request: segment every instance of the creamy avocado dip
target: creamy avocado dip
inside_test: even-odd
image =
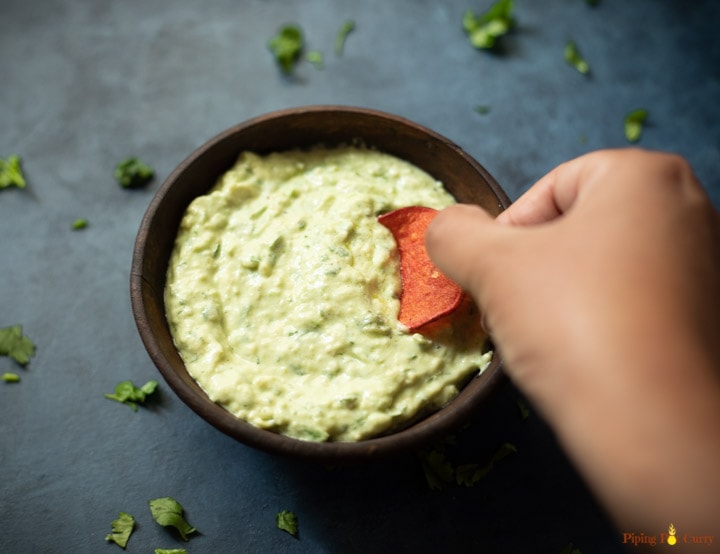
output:
[[[165,295],[166,312],[173,338],[187,369],[210,398],[241,419],[261,428],[305,440],[357,441],[396,429],[450,401],[467,379],[488,367],[492,354],[483,350],[484,340],[474,306],[470,302],[432,332],[411,335],[397,320],[401,287],[398,252],[391,232],[376,220],[378,215],[404,206],[421,205],[440,209],[455,202],[438,181],[413,165],[386,154],[361,146],[289,151],[262,156],[246,151],[208,194],[194,199],[183,217],[169,265]]]

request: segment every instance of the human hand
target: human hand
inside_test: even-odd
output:
[[[435,264],[474,296],[509,375],[553,427],[568,454],[621,529],[660,533],[671,521],[679,528],[720,537],[720,219],[685,161],[677,156],[630,149],[594,152],[561,165],[537,182],[526,194],[494,220],[479,207],[456,205],[440,212],[426,232],[427,249]]]

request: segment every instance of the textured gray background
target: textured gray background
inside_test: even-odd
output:
[[[473,50],[460,27],[464,10],[486,8],[490,3],[465,0],[334,0],[283,1],[279,0],[0,0],[0,157],[21,154],[29,183],[27,189],[0,191],[0,327],[20,323],[39,350],[26,370],[0,357],[0,371],[20,372],[20,384],[0,384],[0,553],[120,551],[103,540],[119,510],[132,513],[139,522],[127,553],[183,546],[173,534],[151,522],[147,499],[172,495],[184,505],[189,522],[202,531],[187,544],[188,552],[557,552],[571,541],[584,553],[621,551],[620,536],[609,524],[543,424],[535,415],[522,421],[516,403],[518,393],[509,385],[461,435],[451,453],[457,462],[483,462],[501,442],[512,441],[520,450],[474,487],[430,491],[414,456],[368,467],[333,469],[292,463],[250,449],[217,432],[193,414],[161,383],[160,400],[138,413],[102,398],[121,379],[140,383],[159,376],[142,347],[129,310],[128,276],[133,243],[141,217],[159,183],[196,147],[227,127],[273,109],[319,103],[350,104],[393,112],[435,129],[463,147],[492,173],[513,199],[559,162],[595,148],[625,146],[623,115],[640,106],[649,109],[651,116],[640,146],[676,151],[689,158],[717,206],[720,202],[720,91],[719,4],[712,1],[604,0],[594,9],[581,0],[516,1],[519,26],[498,55]],[[302,25],[310,48],[325,52],[324,70],[303,63],[292,80],[281,77],[265,45],[286,21]],[[114,164],[134,154],[155,166],[158,179],[145,191],[122,191],[112,179]],[[562,60],[566,40],[575,40],[593,69],[589,79],[577,73]],[[275,513],[284,509],[294,510],[300,519],[299,540],[275,529]],[[335,32],[346,18],[357,22],[341,59],[332,53]],[[70,231],[70,223],[80,216],[91,221],[86,231]],[[485,116],[473,112],[478,103],[491,107]]]

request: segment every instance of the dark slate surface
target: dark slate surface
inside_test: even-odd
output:
[[[175,535],[151,522],[147,500],[169,495],[183,503],[189,521],[201,531],[185,545],[190,553],[245,552],[558,552],[570,541],[586,553],[622,551],[620,533],[609,524],[545,426],[535,415],[522,420],[515,391],[509,384],[458,438],[450,453],[456,462],[484,462],[502,442],[511,441],[519,449],[475,486],[430,490],[414,456],[365,467],[327,469],[278,459],[236,443],[200,420],[162,384],[159,401],[137,412],[102,398],[121,379],[141,383],[159,376],[141,345],[130,311],[128,277],[133,242],[142,215],[158,185],[193,148],[233,124],[274,109],[320,103],[357,105],[393,112],[437,130],[477,157],[514,199],[555,164],[598,147],[624,147],[623,115],[640,106],[650,110],[650,120],[640,146],[676,151],[689,158],[717,206],[720,202],[720,49],[717,36],[720,4],[707,1],[604,0],[594,9],[582,0],[517,1],[518,28],[497,54],[475,51],[459,26],[464,11],[489,5],[465,0],[335,1],[225,0],[193,1],[1,0],[0,5],[0,108],[2,115],[0,155],[21,154],[29,183],[27,189],[0,191],[0,327],[20,323],[39,348],[29,367],[19,370],[9,358],[0,358],[0,372],[18,371],[20,384],[0,384],[0,553],[120,551],[103,540],[119,510],[133,514],[139,523],[126,552],[183,547]],[[303,63],[292,80],[280,77],[265,42],[285,22],[298,22],[305,31],[309,48],[325,52],[324,70]],[[156,167],[158,178],[146,191],[122,191],[112,180],[116,162],[137,154]],[[581,76],[562,61],[567,40],[575,40],[593,69],[590,77]],[[284,508],[296,512],[301,525],[298,539],[275,528],[275,514]],[[341,59],[333,54],[334,33],[347,18],[357,22]],[[71,222],[80,216],[90,220],[86,231],[70,231]],[[474,112],[476,104],[491,107],[486,116]]]

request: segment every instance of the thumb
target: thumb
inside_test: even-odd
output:
[[[475,298],[482,306],[483,284],[492,268],[492,260],[496,260],[500,249],[501,234],[508,228],[495,223],[493,218],[479,206],[459,204],[449,207],[441,211],[430,224],[425,235],[426,249],[431,259],[439,269]]]

